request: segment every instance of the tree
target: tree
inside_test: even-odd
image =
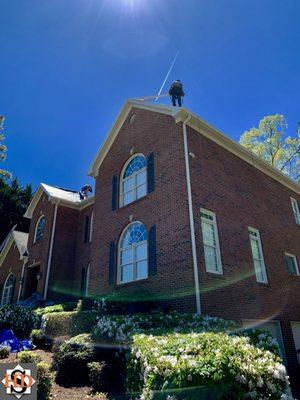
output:
[[[0,116],[0,161],[4,161],[6,157],[6,154],[7,148],[3,143],[5,139],[5,138],[2,132],[3,132],[4,126],[3,128],[5,118],[3,117],[5,116]],[[8,171],[2,170],[0,167],[0,177],[10,177],[10,173]]]
[[[23,217],[24,214],[31,200],[32,196],[32,185],[26,185],[24,189],[20,186],[16,178],[12,180],[9,180],[4,178],[0,178],[0,245],[14,225],[17,224],[17,230],[28,232],[29,226],[29,221]]]
[[[287,123],[283,115],[276,114],[274,115],[267,116],[260,120],[258,128],[253,128],[243,133],[240,139],[240,143],[270,164],[284,173],[296,181],[300,182],[300,131],[299,126],[296,133],[293,137],[286,135],[287,127]]]

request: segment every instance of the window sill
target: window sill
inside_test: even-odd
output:
[[[125,209],[131,206],[136,204],[136,203],[140,202],[149,196],[150,193],[146,193],[148,194],[144,196],[136,200],[135,200],[132,202],[123,206],[119,206],[115,211],[117,212],[117,211]]]
[[[128,282],[122,283],[117,283],[114,285],[116,288],[121,287],[132,285],[133,285],[145,282],[149,280],[149,277],[141,279],[140,279]]]

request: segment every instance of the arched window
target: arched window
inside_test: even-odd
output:
[[[6,279],[3,289],[2,296],[1,305],[4,305],[11,304],[13,300],[14,289],[15,283],[15,277],[13,274],[9,274]]]
[[[147,278],[148,274],[148,259],[147,232],[145,226],[139,222],[134,222],[127,227],[121,236],[119,244],[119,254],[118,283],[124,283]]]
[[[121,196],[120,203],[122,207],[140,198],[144,197],[147,193],[147,179],[146,166],[147,162],[145,157],[141,154],[139,154],[130,159],[127,164],[121,178]]]
[[[34,244],[35,243],[39,241],[40,241],[44,234],[45,226],[45,217],[43,216],[41,216],[38,221],[36,225],[34,240]]]

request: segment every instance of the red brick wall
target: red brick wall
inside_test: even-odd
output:
[[[90,248],[91,244],[89,241],[85,242],[85,222],[86,216],[89,216],[91,222],[91,217],[93,210],[93,204],[83,209],[79,213],[78,222],[76,234],[76,268],[74,272],[75,273],[73,290],[78,296],[82,295],[81,291],[82,281],[82,270],[87,268],[90,261]],[[90,227],[93,229],[93,226]]]
[[[48,257],[50,242],[54,212],[54,205],[48,200],[48,196],[45,194],[43,194],[40,199],[35,209],[31,220],[28,241],[28,245],[29,259],[26,265],[29,266],[35,263],[39,263],[42,276],[38,283],[38,292],[43,295],[45,282],[46,273]],[[41,215],[45,215],[45,231],[43,236],[39,242],[33,243],[36,224]]]
[[[93,239],[91,246],[90,292],[100,294],[123,289],[129,290],[144,289],[163,299],[170,299],[176,304],[178,308],[195,310],[194,287],[187,200],[182,137],[182,129],[180,124],[176,124],[172,117],[135,108],[130,114],[136,113],[134,124],[129,124],[129,117],[125,122],[101,166],[96,180]],[[109,245],[111,240],[117,243],[123,229],[129,224],[131,214],[134,221],[142,221],[148,230],[152,225],[156,224],[157,246],[157,275],[146,280],[120,285],[109,285]],[[119,175],[125,163],[131,155],[131,148],[136,153],[143,153],[147,158],[152,151],[155,155],[155,191],[143,198],[117,210],[112,212],[112,179],[114,175]]]
[[[13,242],[0,268],[0,304],[2,299],[3,287],[8,274],[12,273],[16,277],[16,281],[14,289],[13,302],[17,301],[19,289],[19,279],[21,276],[23,263],[20,259],[20,254],[14,241]]]
[[[300,262],[300,226],[296,225],[291,207],[290,195],[300,201],[300,197],[290,190],[273,179],[206,138],[188,128],[189,150],[195,154],[195,158],[190,158],[192,189],[198,259],[200,275],[202,313],[239,320],[244,319],[272,319],[280,321],[286,346],[286,352],[291,365],[295,365],[295,355],[290,324],[290,320],[300,321],[300,276],[289,276],[284,257],[285,252],[295,254]],[[223,269],[222,277],[205,271],[200,220],[200,207],[216,212]],[[260,232],[269,284],[258,283],[255,276],[249,239],[248,227],[257,228]]]

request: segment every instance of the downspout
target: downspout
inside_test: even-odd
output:
[[[54,238],[55,232],[56,222],[57,216],[57,212],[59,201],[55,204],[55,205],[53,221],[52,228],[50,243],[49,254],[47,266],[46,277],[44,291],[44,300],[46,300],[47,296],[49,281],[51,264],[53,251]]]
[[[191,114],[188,114],[187,118],[183,122],[183,137],[184,147],[185,165],[187,188],[188,198],[189,216],[191,236],[192,252],[193,264],[194,274],[195,290],[197,313],[201,314],[200,288],[198,267],[196,246],[195,231],[193,210],[192,199],[191,181],[190,176],[189,156],[187,140],[187,130],[186,125],[191,118]]]
[[[25,266],[28,260],[28,257],[23,257],[23,263],[21,275],[21,280],[20,280],[18,296],[17,301],[18,303],[20,300],[21,294],[24,283]]]

